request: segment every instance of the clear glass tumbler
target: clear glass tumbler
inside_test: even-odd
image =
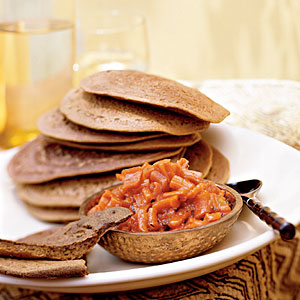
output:
[[[72,86],[72,71],[75,55],[74,12],[74,0],[66,0],[62,1],[56,0],[0,0],[0,148],[6,149],[23,143],[37,134],[37,120],[42,113],[57,105],[62,97]]]
[[[76,61],[74,65],[74,86],[78,85],[81,79],[92,73],[105,70],[132,69],[146,71],[148,66],[148,39],[147,34],[146,21],[143,16],[122,11],[116,10],[96,12],[90,12],[89,16],[85,16],[78,18],[78,22],[76,28],[77,38],[76,57]]]

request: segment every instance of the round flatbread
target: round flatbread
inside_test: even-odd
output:
[[[202,140],[192,146],[188,147],[184,155],[184,156],[189,162],[190,169],[202,172],[204,178],[208,173],[212,165],[213,152],[211,147],[206,141]]]
[[[114,144],[95,144],[77,143],[61,140],[46,138],[50,141],[64,145],[70,147],[82,149],[87,149],[109,151],[127,152],[138,151],[146,151],[171,149],[175,149],[179,147],[186,147],[194,144],[201,139],[201,135],[197,133],[189,135],[181,136],[172,136],[168,135],[164,137],[153,138],[153,139],[142,141],[130,143]]]
[[[206,179],[208,179],[214,181],[218,183],[222,183],[223,184],[227,182],[229,176],[230,166],[228,159],[218,150],[215,148],[211,146],[213,152],[213,156],[212,165],[206,177]]]
[[[173,156],[180,152],[181,148],[170,150],[150,152],[106,152],[102,151],[77,149],[64,146],[46,141],[42,136],[38,136],[37,138],[23,145],[10,161],[8,165],[8,175],[17,183],[40,183],[52,180],[58,178],[69,177],[88,174],[103,173],[128,167],[139,165],[145,162],[151,162]]]
[[[165,136],[166,134],[161,132],[143,133],[124,133],[104,131],[95,130],[75,124],[69,120],[59,111],[58,106],[48,111],[41,116],[38,121],[38,128],[41,133],[46,136],[62,140],[80,143],[127,143],[145,140],[158,137]]]
[[[71,208],[46,208],[33,206],[26,204],[26,207],[29,213],[34,217],[40,220],[45,222],[56,223],[66,223],[80,219],[79,218],[79,209]]]
[[[90,75],[81,80],[80,85],[86,92],[142,103],[148,104],[169,109],[193,116],[198,119],[205,120],[209,122],[218,123],[222,121],[225,117],[229,115],[229,111],[209,98],[198,90],[194,88],[188,87],[176,81],[134,70],[109,70],[111,71],[98,72]]]
[[[79,208],[83,201],[88,197],[95,193],[118,183],[120,182],[116,178],[115,174],[96,175],[91,175],[61,179],[59,179],[48,182],[37,184],[18,184],[16,191],[19,197],[26,203],[33,206],[44,207],[72,207]]]
[[[200,120],[170,111],[155,107],[118,100],[111,98],[88,93],[79,88],[75,88],[68,92],[62,100],[59,107],[61,112],[70,120],[75,123],[86,127],[98,130],[104,130],[124,132],[164,132],[173,135],[185,135],[206,130],[209,126],[209,122]]]
[[[183,157],[184,157],[184,155],[186,151],[187,148],[185,147],[183,147],[181,151],[177,154],[171,158],[172,163],[173,162],[177,162],[177,160],[178,160]]]

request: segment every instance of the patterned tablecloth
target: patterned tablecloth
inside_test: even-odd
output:
[[[300,223],[297,228],[297,235],[292,241],[284,242],[279,239],[260,250],[234,264],[206,275],[181,282],[138,291],[100,295],[70,295],[55,293],[49,293],[8,286],[0,285],[0,300],[19,299],[61,299],[65,300],[74,299],[157,299],[215,299],[292,300],[300,299]],[[280,140],[300,150],[300,82],[259,79],[257,80],[238,80],[193,82],[189,84],[200,89],[214,100],[222,104],[231,111],[231,115],[227,118],[226,122],[235,125],[251,129]]]

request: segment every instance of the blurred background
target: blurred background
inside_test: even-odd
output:
[[[158,74],[177,79],[194,80],[209,79],[248,78],[272,78],[300,80],[300,0],[175,0],[77,0],[77,17],[79,21],[89,16],[89,12],[94,12],[114,8],[132,11],[143,14],[147,20],[149,44],[149,72]]]
[[[198,81],[212,79],[265,78],[292,80],[300,81],[300,0],[294,0],[63,0],[0,0],[0,148],[10,148],[36,136],[38,132],[36,126],[38,118],[42,113],[57,105],[65,93],[73,86],[77,86],[81,78],[91,73],[102,70],[103,66],[107,68],[133,68],[177,80]],[[145,17],[130,21],[130,25],[120,17],[113,30],[108,23],[115,17],[104,17],[103,13],[111,10],[125,12]],[[110,64],[105,63],[110,58]]]

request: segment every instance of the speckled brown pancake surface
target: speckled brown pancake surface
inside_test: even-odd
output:
[[[165,136],[165,133],[157,132],[128,133],[124,132],[123,133],[107,131],[102,131],[90,129],[76,124],[67,119],[59,110],[57,107],[53,109],[48,111],[41,116],[38,121],[38,129],[43,135],[58,139],[80,143],[127,143],[145,140],[158,137]]]
[[[17,258],[38,259],[43,258],[47,259],[64,260],[76,259],[81,258],[88,254],[92,248],[98,242],[102,235],[110,229],[127,220],[132,214],[130,210],[122,207],[114,207],[97,212],[81,218],[80,220],[69,223],[64,226],[58,227],[52,231],[47,228],[46,232],[35,233],[33,237],[29,236],[28,241],[24,238],[18,241],[0,239],[0,256],[3,256]]]
[[[0,273],[17,277],[26,278],[44,278],[48,280],[51,279],[63,278],[74,277],[82,277],[88,274],[86,263],[84,259],[68,260],[64,261],[50,260],[37,260],[9,258],[5,257],[0,257]]]
[[[61,208],[65,207],[72,208],[70,207],[78,208],[86,198],[93,194],[97,191],[102,190],[118,183],[119,183],[114,173],[113,174],[93,175],[80,176],[68,178],[58,179],[51,181],[38,184],[18,184],[16,190],[19,197],[26,203],[33,206],[46,207],[52,207]]]
[[[212,165],[206,177],[206,179],[208,179],[214,181],[218,183],[226,183],[228,179],[230,170],[230,167],[228,159],[217,149],[216,148],[211,146],[213,153]]]
[[[52,207],[42,207],[34,206],[27,204],[26,203],[26,208],[29,213],[34,217],[42,221],[53,223],[66,223],[80,219],[79,218],[79,213],[78,208],[64,208],[58,207],[60,208]]]
[[[60,110],[68,119],[77,124],[90,128],[98,130],[105,130],[123,132],[164,132],[173,135],[185,135],[206,130],[209,126],[209,122],[200,120],[186,116],[164,109],[131,102],[118,100],[111,98],[88,93],[79,88],[76,88],[69,91],[61,101],[59,106]]]
[[[186,147],[194,144],[201,139],[201,135],[197,133],[194,134],[181,136],[173,136],[169,135],[162,137],[154,138],[147,140],[130,143],[112,144],[80,143],[76,143],[62,140],[53,139],[48,138],[49,141],[55,142],[70,147],[82,149],[87,149],[109,151],[127,152],[138,151],[158,151],[156,150],[174,149],[180,147]]]
[[[181,148],[175,150],[171,150],[148,152],[124,152],[124,153],[77,149],[64,146],[55,143],[47,142],[42,136],[38,136],[37,138],[23,146],[13,157],[10,161],[7,168],[9,176],[17,183],[40,183],[52,180],[58,178],[68,177],[86,174],[102,173],[142,164],[145,162],[152,162],[164,158],[173,156],[180,152]]]
[[[208,174],[212,164],[213,152],[211,147],[206,141],[202,140],[200,140],[200,141],[193,145],[187,148],[186,152],[185,152],[184,156],[189,162],[190,169],[202,172],[204,178]]]
[[[225,117],[229,115],[229,111],[209,98],[198,90],[193,88],[188,87],[176,81],[168,79],[162,77],[133,70],[112,70],[92,74],[81,80],[80,85],[86,92],[109,96],[122,99],[136,102],[149,104],[173,110],[196,117],[198,119],[205,120],[209,122],[218,123],[222,121]]]

